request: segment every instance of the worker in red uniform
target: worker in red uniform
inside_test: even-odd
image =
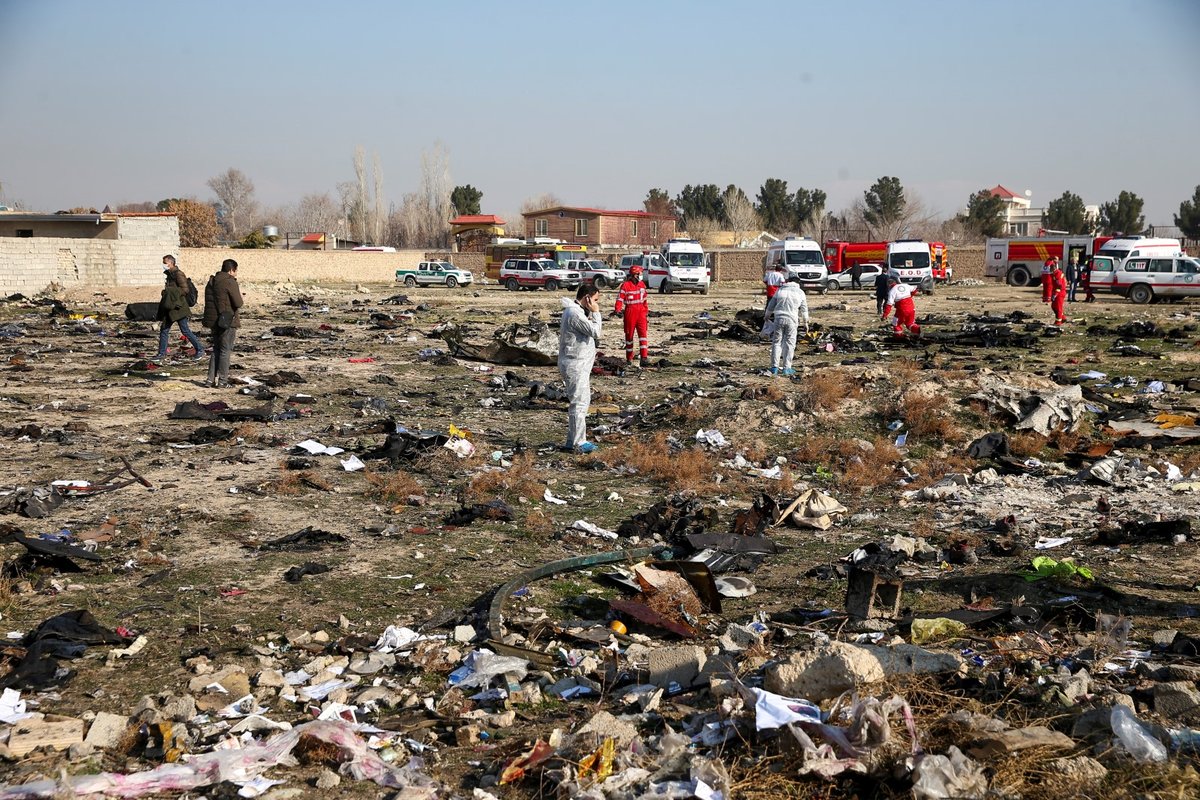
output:
[[[1052,274],[1058,263],[1058,257],[1051,256],[1044,262],[1041,273],[1042,299],[1043,303],[1050,303],[1052,292]]]
[[[625,338],[625,346],[627,362],[632,364],[634,357],[634,334],[637,333],[640,353],[640,366],[644,367],[648,365],[648,312],[647,289],[642,277],[643,268],[636,264],[630,269],[628,278],[623,282],[618,292],[615,307],[615,314],[623,315]]]
[[[881,319],[886,322],[893,308],[895,309],[894,333],[898,336],[902,335],[906,330],[919,337],[921,330],[915,319],[915,306],[912,298],[919,291],[912,286],[904,283],[896,276],[888,276],[889,291]]]
[[[1064,311],[1068,290],[1068,285],[1065,274],[1056,260],[1051,277],[1052,294],[1051,305],[1055,318],[1055,324],[1061,326],[1066,320]]]
[[[766,288],[766,296],[769,301],[786,281],[788,276],[784,264],[780,262],[767,271],[764,277],[763,282]]]

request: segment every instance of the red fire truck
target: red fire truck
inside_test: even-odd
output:
[[[1058,257],[1064,269],[1073,261],[1080,263],[1098,252],[1102,245],[1113,237],[1067,236],[1055,236],[1020,238],[990,238],[987,242],[985,256],[985,273],[987,277],[1002,278],[1010,285],[1022,287],[1040,283],[1042,265],[1050,257]]]
[[[870,263],[883,265],[886,261],[886,255],[888,242],[848,242],[835,240],[825,242],[824,249],[825,259],[829,273],[836,273],[848,270],[856,264]],[[943,242],[930,242],[930,246],[933,275],[936,281],[944,281],[952,277],[952,269],[949,263],[948,249]]]

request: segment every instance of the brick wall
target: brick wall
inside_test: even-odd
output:
[[[440,260],[450,262],[460,269],[468,270],[475,274],[477,279],[482,278],[485,270],[485,263],[486,257],[484,253],[454,253],[447,251],[438,251],[423,253],[423,260]]]
[[[955,279],[971,278],[976,279],[984,279],[985,259],[984,255],[986,247],[982,246],[950,246],[950,263],[953,270]]]
[[[533,215],[525,217],[526,233],[529,238],[538,237],[558,239],[567,243],[594,244],[598,241],[600,220],[596,216],[563,210],[564,217],[558,217],[559,211],[553,211],[545,214]],[[577,219],[587,220],[588,226],[587,236],[575,236],[575,223]],[[538,230],[537,220],[544,220],[546,224],[544,232]]]
[[[243,283],[394,283],[396,269],[415,267],[426,255],[421,250],[402,250],[394,253],[356,252],[345,250],[311,251],[305,250],[207,248],[186,248],[180,252],[179,265],[199,286],[202,278],[218,271],[223,260],[229,257],[238,262],[238,279]],[[456,264],[460,257],[468,254],[455,254]],[[463,268],[470,268],[463,262]]]
[[[746,281],[761,282],[763,274],[763,263],[767,251],[763,249],[731,249],[712,251],[712,278],[714,282]]]

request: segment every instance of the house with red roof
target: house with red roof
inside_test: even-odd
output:
[[[594,248],[615,248],[658,247],[676,235],[676,217],[637,210],[615,210],[581,207],[556,206],[524,213],[526,236],[555,239],[572,244],[582,244]]]

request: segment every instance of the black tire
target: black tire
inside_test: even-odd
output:
[[[1128,298],[1133,302],[1137,304],[1146,304],[1152,302],[1154,298],[1154,293],[1150,286],[1146,284],[1135,284],[1128,290]]]
[[[458,282],[456,278],[452,276],[447,276],[445,284],[447,288],[454,288],[458,286]]]
[[[514,276],[507,279],[505,284],[507,289],[511,291],[516,291],[521,288],[518,280]]]
[[[658,288],[659,294],[666,294],[666,285],[667,285],[664,279],[660,284]]]
[[[829,279],[824,286],[827,291],[837,291],[841,288],[839,282],[835,279]]]
[[[409,275],[404,278],[404,286],[411,288],[416,287],[417,283],[415,276]]]
[[[674,293],[674,288],[668,281],[664,280],[660,286],[661,291],[666,294],[670,294]]]
[[[552,292],[559,290],[559,284],[557,280],[553,279],[548,279],[545,284],[545,289]]]
[[[608,283],[607,279],[603,276],[596,276],[594,280],[594,285],[599,289],[603,289],[607,287]]]
[[[1025,267],[1015,267],[1008,272],[1006,280],[1009,285],[1017,287],[1026,287],[1032,284],[1032,276]]]
[[[710,285],[706,285],[702,288],[701,293],[703,295],[708,295],[710,290]]]

